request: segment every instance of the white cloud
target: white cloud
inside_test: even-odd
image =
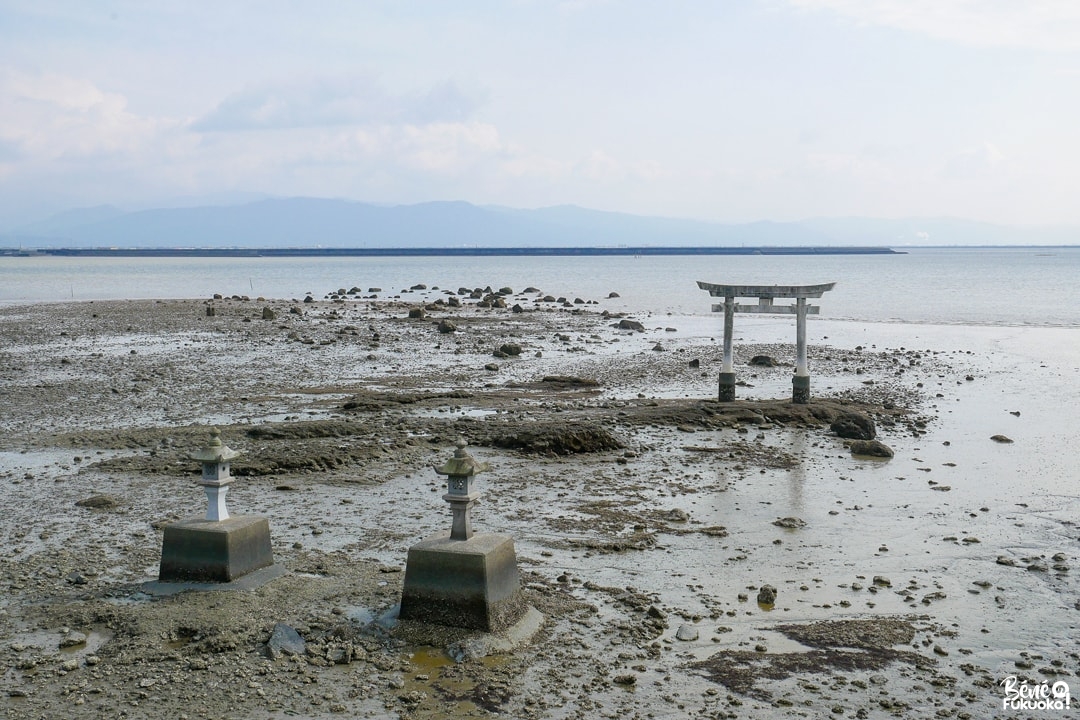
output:
[[[128,112],[126,99],[121,95],[104,92],[91,83],[77,79],[53,74],[32,75],[5,70],[0,73],[0,142],[16,148],[21,157],[38,161],[87,158],[138,152],[164,131],[181,127],[182,121],[144,117]]]
[[[891,27],[923,34],[940,39],[978,47],[1014,47],[1041,50],[1080,51],[1080,4],[1074,0],[786,0],[791,6],[814,11],[831,11],[860,23]]]
[[[209,113],[195,122],[192,128],[198,131],[231,131],[347,125],[376,125],[384,123],[424,123],[460,121],[467,118],[474,112],[477,102],[451,82],[442,82],[421,93],[391,93],[370,77],[358,75],[344,78],[310,78],[260,87],[235,93],[223,101]]]
[[[1000,166],[1005,157],[995,144],[985,141],[981,145],[963,150],[955,154],[947,160],[941,173],[946,178],[954,180],[959,179],[971,179],[980,177],[992,172]]]

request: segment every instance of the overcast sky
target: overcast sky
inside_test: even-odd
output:
[[[832,216],[950,216],[1018,224],[1080,223],[1080,3],[1075,0],[480,0],[293,2],[286,0],[0,0],[0,230],[58,210],[106,203],[134,209],[182,198],[243,197],[242,193],[329,197],[385,203],[455,200],[529,208],[570,203],[605,210],[733,222]]]

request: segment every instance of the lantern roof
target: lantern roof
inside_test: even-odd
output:
[[[461,476],[472,476],[489,469],[488,464],[477,461],[466,452],[467,443],[463,440],[459,440],[453,457],[445,463],[442,467],[434,466],[434,470],[440,475]]]
[[[215,463],[226,462],[239,456],[241,453],[230,448],[222,443],[220,435],[220,430],[216,427],[212,427],[210,431],[210,439],[208,444],[192,455],[192,459],[207,463]]]

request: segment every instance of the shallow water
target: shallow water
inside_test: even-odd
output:
[[[273,298],[303,298],[309,291],[317,299],[340,289],[381,287],[380,297],[420,298],[407,289],[418,283],[444,288],[509,286],[518,291],[532,285],[556,296],[600,300],[613,311],[689,314],[707,314],[714,300],[696,286],[696,281],[742,284],[812,284],[835,281],[838,285],[817,302],[824,317],[880,322],[1080,327],[1075,307],[1080,306],[1080,248],[1009,248],[912,248],[899,255],[743,256],[396,258],[136,258],[0,257],[0,304],[114,299],[209,298],[215,293]],[[612,291],[621,297],[607,299]]]

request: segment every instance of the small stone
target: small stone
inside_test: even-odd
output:
[[[276,623],[266,646],[268,657],[275,658],[283,654],[287,656],[304,656],[306,649],[306,642],[293,628],[283,623]]]
[[[81,632],[75,631],[70,631],[59,641],[59,648],[67,648],[74,647],[85,644],[87,641],[87,635]]]
[[[75,506],[96,509],[113,509],[119,505],[119,499],[106,494],[99,494],[76,502]]]
[[[1013,443],[1012,439],[1004,435],[1000,434],[994,434],[990,439],[996,442],[1004,444]]]
[[[694,627],[683,623],[678,629],[676,635],[676,639],[686,642],[696,641],[699,637],[699,631]]]
[[[776,588],[767,584],[760,587],[757,597],[757,603],[764,605],[771,605],[775,603],[777,595],[777,592]]]

